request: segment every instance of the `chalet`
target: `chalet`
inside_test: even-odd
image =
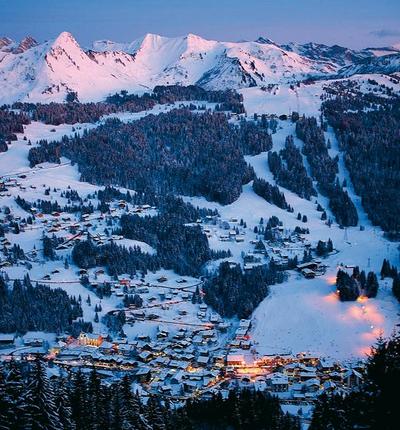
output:
[[[298,375],[301,381],[306,381],[310,379],[316,378],[316,372],[314,371],[310,371],[304,370],[300,372],[299,373]]]
[[[131,315],[135,318],[140,320],[144,320],[145,316],[145,314],[143,310],[133,310],[135,311],[131,311]]]
[[[318,365],[318,369],[321,371],[325,372],[329,372],[333,371],[335,367],[335,363],[333,360],[329,359],[321,359]]]
[[[145,366],[141,367],[139,367],[133,375],[133,379],[138,382],[143,383],[149,382],[151,378],[152,374],[151,375],[151,370],[149,367]]]
[[[197,335],[195,336],[194,336],[192,340],[193,344],[193,345],[197,346],[201,346],[205,344],[205,341],[201,336]]]
[[[229,366],[240,366],[245,365],[245,360],[243,355],[237,354],[228,354],[226,360],[226,365]]]
[[[306,279],[311,279],[315,278],[316,274],[315,271],[312,270],[307,268],[305,268],[301,270],[301,272]]]
[[[14,344],[14,335],[12,334],[1,334],[0,337],[0,348],[5,348],[12,347]]]
[[[24,338],[24,346],[38,347],[42,347],[44,343],[44,339],[40,338],[26,337],[28,338]]]
[[[181,384],[184,376],[184,372],[182,371],[177,371],[171,378],[171,383],[174,384]]]
[[[123,356],[130,357],[135,355],[135,348],[131,345],[125,344],[122,344],[118,345],[118,353],[122,354]]]
[[[142,361],[146,363],[150,362],[153,358],[153,354],[149,351],[142,351],[138,356],[138,358]]]
[[[325,392],[332,392],[336,389],[337,385],[336,386],[335,382],[329,380],[327,381],[326,381],[322,384],[322,388],[324,391]]]
[[[115,352],[116,352],[116,346],[112,343],[107,341],[103,341],[101,345],[100,344],[99,349],[102,353],[109,354]]]
[[[244,328],[249,329],[251,324],[251,321],[249,320],[242,319],[241,321],[240,319],[239,326],[240,328]]]
[[[241,348],[245,350],[249,350],[251,346],[251,342],[249,341],[241,341],[240,344]]]
[[[158,330],[157,337],[158,339],[167,338],[169,336],[169,332],[168,329],[160,325],[159,327],[158,325]]]
[[[316,378],[312,378],[304,382],[303,386],[306,391],[309,392],[315,392],[319,391],[320,387],[320,383],[319,379]]]
[[[183,386],[185,391],[191,393],[195,391],[196,389],[200,388],[198,383],[197,382],[188,380],[183,382]]]
[[[227,331],[229,327],[229,323],[220,323],[217,325],[217,329],[222,332],[223,332],[223,333]]]
[[[202,332],[202,337],[206,339],[212,338],[214,335],[214,331],[212,330],[206,330]]]
[[[277,372],[271,374],[267,376],[267,384],[273,392],[284,392],[288,391],[289,384],[288,377],[281,373]]]
[[[157,282],[162,283],[166,282],[168,279],[168,278],[164,276],[160,276],[162,277],[157,278]]]
[[[185,292],[181,294],[182,299],[187,301],[190,298],[189,293]]]
[[[238,328],[235,333],[235,338],[236,340],[240,340],[245,339],[246,334],[247,336],[247,331],[249,331],[245,328]]]
[[[213,323],[219,323],[221,320],[220,316],[218,314],[214,313],[210,316],[210,322]]]
[[[311,261],[309,262],[308,262],[297,265],[297,270],[301,272],[305,269],[310,269],[308,270],[316,271],[319,267],[319,263],[318,263],[315,261]]]
[[[354,369],[349,369],[343,376],[343,380],[346,385],[350,388],[356,387],[360,385],[363,381],[363,377],[361,373]]]
[[[98,347],[102,344],[103,340],[102,336],[98,334],[94,334],[81,332],[78,338],[79,344],[82,345],[87,346]]]

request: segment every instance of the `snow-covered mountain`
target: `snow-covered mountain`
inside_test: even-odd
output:
[[[193,34],[172,38],[149,34],[130,43],[118,43],[106,40],[94,42],[90,49],[82,49],[70,33],[64,31],[54,40],[39,44],[31,37],[26,37],[19,44],[7,38],[0,38],[0,103],[9,103],[19,100],[36,102],[63,101],[69,91],[76,91],[81,101],[100,100],[109,94],[122,90],[141,92],[150,90],[157,85],[180,84],[197,84],[209,89],[242,88],[272,84],[287,84],[310,77],[323,77],[336,75],[341,67],[345,65],[345,73],[363,73],[361,67],[367,61],[373,69],[376,56],[370,51],[354,51],[338,46],[329,46],[311,43],[303,45],[296,44],[280,45],[265,37],[253,42],[223,42],[204,39]]]
[[[109,94],[122,89],[138,91],[148,90],[159,84],[198,84],[210,89],[233,88],[240,88],[299,80],[310,76],[331,74],[335,72],[335,67],[323,61],[315,61],[293,52],[289,52],[271,43],[247,42],[236,43],[207,40],[192,34],[183,37],[169,38],[151,34],[127,44],[104,41],[94,42],[91,50],[83,50],[70,33],[63,32],[54,40],[39,44],[32,39],[26,39],[18,45],[6,38],[0,40],[0,77],[2,84],[0,91],[0,102],[7,103],[17,100],[38,101],[64,100],[68,91],[76,91],[80,100],[98,100]]]
[[[339,75],[346,77],[351,76],[355,74],[366,74],[375,73],[390,74],[400,72],[400,52],[396,52],[398,53],[394,53],[377,57],[373,57],[357,64],[350,65],[340,70]]]
[[[256,42],[273,44],[285,50],[285,51],[294,52],[302,56],[316,61],[320,61],[330,63],[339,70],[340,68],[345,67],[352,66],[367,62],[376,58],[377,57],[393,55],[400,53],[400,43],[391,46],[374,48],[367,48],[360,50],[354,50],[338,45],[328,45],[311,42],[301,44],[293,42],[280,45],[268,38],[264,37],[259,37]]]
[[[330,62],[338,66],[346,66],[357,63],[368,58],[374,57],[373,53],[366,50],[357,51],[337,45],[330,46],[311,42],[304,44],[291,43],[282,46],[285,50],[298,53],[298,54],[311,59],[316,60]]]

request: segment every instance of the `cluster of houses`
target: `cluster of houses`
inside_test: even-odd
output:
[[[216,215],[214,216],[209,215],[201,220],[202,219],[197,220],[197,224],[202,224],[202,230],[210,240],[214,236],[218,240],[222,242],[232,242],[241,243],[245,241],[246,230],[244,221],[239,222],[237,218],[231,218],[228,220],[224,220]]]
[[[256,351],[252,348],[250,336],[251,320],[241,320],[233,328],[210,312],[205,305],[197,305],[200,312],[205,312],[209,319],[214,318],[215,322],[202,326],[184,324],[177,329],[163,323],[156,322],[156,330],[149,334],[137,334],[134,339],[128,337],[113,339],[107,334],[81,333],[76,339],[66,335],[58,336],[55,343],[48,344],[45,340],[38,337],[24,339],[23,345],[16,346],[14,335],[0,335],[0,355],[3,360],[18,356],[24,359],[31,359],[39,354],[45,357],[53,367],[78,368],[88,369],[96,367],[104,378],[113,378],[122,372],[129,372],[135,382],[147,393],[157,393],[173,399],[182,399],[198,396],[206,398],[216,391],[236,387],[251,387],[273,393],[283,400],[301,404],[312,402],[321,392],[336,393],[345,393],[357,387],[363,380],[364,364],[347,366],[331,360],[318,358],[307,354],[257,357]]]
[[[240,354],[230,354],[227,358],[227,373],[236,379],[236,383],[243,387],[253,386],[256,390],[269,391],[283,400],[289,400],[295,402],[307,402],[315,400],[320,394],[325,393],[345,394],[359,386],[363,381],[363,376],[366,365],[362,362],[345,365],[330,359],[320,359],[316,357],[299,355],[295,357],[289,356],[284,357],[272,356],[253,361],[251,357]]]
[[[251,321],[243,319],[233,324],[224,320],[204,303],[190,303],[197,285],[179,277],[173,286],[166,276],[159,276],[154,282],[122,276],[112,281],[100,267],[92,270],[80,269],[77,274],[79,279],[86,278],[92,291],[108,287],[111,294],[122,299],[126,294],[138,296],[142,304],[133,303],[110,312],[124,312],[127,330],[133,329],[130,335],[113,338],[107,333],[82,333],[76,338],[66,335],[58,336],[52,344],[39,337],[25,339],[17,344],[14,335],[0,335],[0,359],[11,359],[17,356],[23,359],[30,359],[38,355],[45,357],[52,366],[72,368],[98,368],[106,378],[113,377],[121,372],[129,372],[145,392],[181,399],[197,396],[208,396],[215,391],[239,385],[270,391],[282,398],[297,401],[311,401],[321,392],[345,392],[361,382],[363,369],[358,367],[348,367],[318,359],[301,357],[257,359],[250,337]],[[301,234],[285,231],[282,226],[273,227],[273,240],[268,241],[261,235],[250,235],[245,222],[236,218],[223,220],[218,216],[211,215],[197,221],[208,238],[238,246],[247,241],[254,247],[242,253],[244,271],[273,259],[276,264],[284,269],[294,256],[302,257],[304,251],[312,246]],[[25,225],[20,217],[9,216],[4,222],[18,222],[22,231],[26,228],[42,228],[45,235],[54,235],[60,240],[56,250],[69,250],[76,242],[89,238],[98,245],[124,239],[105,230],[118,221],[122,213],[149,214],[157,210],[149,205],[134,206],[121,199],[111,204],[109,213],[67,214],[56,212],[44,214],[33,207],[34,225]],[[304,278],[312,278],[324,272],[324,267],[321,261],[315,260],[297,265]],[[7,187],[22,187],[16,179],[0,185],[0,196],[6,192]],[[11,245],[7,238],[0,238],[1,247],[6,248]],[[0,261],[0,268],[10,264],[6,261]],[[136,330],[138,326],[147,328],[141,333]]]

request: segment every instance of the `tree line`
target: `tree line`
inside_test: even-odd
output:
[[[299,419],[282,412],[278,399],[265,393],[246,390],[230,392],[227,398],[223,399],[221,394],[214,394],[211,400],[192,400],[176,409],[169,402],[151,394],[147,402],[143,403],[138,394],[132,391],[132,380],[128,374],[109,384],[103,383],[95,369],[88,373],[84,373],[79,369],[75,372],[69,372],[50,380],[46,372],[46,364],[38,359],[32,363],[18,363],[14,361],[0,366],[0,425],[2,430],[94,430],[217,430],[300,430]]]
[[[129,94],[124,90],[108,97],[102,102],[79,103],[77,93],[69,93],[66,99],[66,103],[57,103],[53,102],[48,104],[18,102],[13,104],[12,108],[22,110],[24,117],[54,125],[97,122],[102,116],[113,113],[120,112],[138,112],[151,109],[157,104],[170,104],[179,101],[202,101],[206,102],[217,103],[217,110],[231,111],[235,113],[244,113],[243,100],[243,96],[232,90],[209,91],[195,85],[187,86],[171,85],[173,86],[156,86],[152,93],[145,93],[142,95]]]

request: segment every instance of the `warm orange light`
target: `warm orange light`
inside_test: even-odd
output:
[[[338,301],[338,297],[337,292],[333,292],[326,296],[324,296],[323,300],[329,303],[334,303]]]
[[[330,276],[325,277],[326,280],[329,285],[335,285],[336,283],[336,276],[332,275]]]

